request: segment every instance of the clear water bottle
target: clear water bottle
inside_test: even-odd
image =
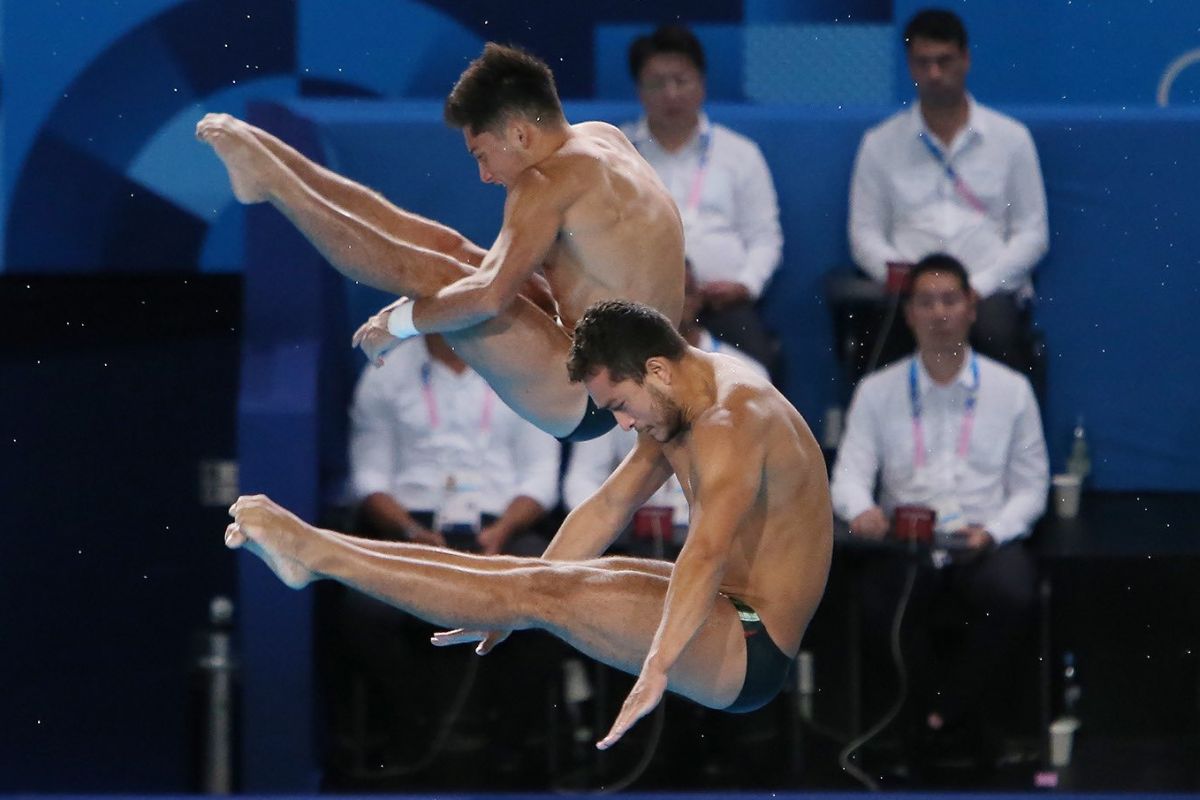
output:
[[[1066,651],[1063,656],[1062,691],[1062,715],[1067,718],[1077,718],[1079,702],[1083,691],[1078,681],[1074,652]]]
[[[1091,469],[1090,452],[1082,417],[1079,417],[1073,431],[1071,448],[1067,462],[1067,469],[1068,473],[1078,476],[1081,482],[1086,479]]]

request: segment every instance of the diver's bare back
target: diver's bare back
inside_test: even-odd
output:
[[[744,465],[746,469],[761,469],[760,493],[751,511],[744,516],[734,536],[732,550],[722,579],[721,592],[744,601],[758,612],[774,642],[785,653],[794,657],[808,624],[824,592],[832,555],[832,513],[824,455],[802,416],[775,387],[728,356],[707,354],[713,365],[718,398],[713,411],[725,408],[737,414],[753,414],[765,421],[766,429],[758,428],[755,434],[766,446],[762,463]],[[692,498],[689,479],[689,442],[695,431],[664,445],[664,451],[688,493],[689,504],[703,503],[703,497]],[[744,452],[754,451],[749,442]],[[696,429],[704,423],[698,419]]]
[[[572,126],[573,136],[553,155],[536,166],[551,180],[568,181],[580,188],[566,210],[558,241],[546,258],[545,273],[556,298],[563,323],[569,330],[587,307],[600,299],[629,299],[654,307],[678,325],[682,309],[684,277],[684,249],[682,225],[676,205],[656,174],[618,129],[603,122],[586,122]]]

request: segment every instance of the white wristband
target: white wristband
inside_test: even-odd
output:
[[[417,336],[420,332],[416,329],[413,319],[413,312],[414,304],[412,300],[405,300],[392,309],[389,313],[387,324],[388,333],[401,340]]]

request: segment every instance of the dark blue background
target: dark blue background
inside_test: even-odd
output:
[[[675,16],[695,26],[709,51],[713,115],[758,139],[774,169],[785,227],[786,259],[767,306],[789,359],[786,391],[815,426],[842,397],[819,278],[845,260],[845,198],[851,159],[861,130],[909,97],[896,28],[919,4],[910,0],[573,3],[385,0],[160,0],[10,2],[3,6],[3,169],[0,211],[0,356],[0,514],[4,701],[0,701],[0,790],[180,790],[186,773],[185,703],[189,642],[211,594],[234,588],[234,561],[217,544],[224,514],[195,502],[198,459],[240,457],[248,491],[279,485],[279,500],[314,513],[337,491],[345,387],[357,366],[343,347],[347,328],[372,300],[350,290],[301,246],[283,283],[246,273],[253,314],[240,314],[248,214],[233,201],[222,167],[191,133],[206,110],[246,113],[248,101],[337,96],[362,107],[293,106],[326,140],[298,142],[408,204],[489,242],[500,212],[498,190],[480,185],[455,133],[439,125],[437,105],[378,108],[374,98],[439,99],[487,38],[522,43],[551,63],[565,98],[614,100],[601,106],[571,103],[571,116],[624,119],[635,111],[623,61],[629,36]],[[1173,110],[1156,109],[1155,96],[1166,67],[1198,45],[1193,0],[1043,2],[1014,6],[1004,0],[954,0],[972,30],[975,95],[1028,121],[1038,143],[1050,199],[1051,253],[1039,272],[1039,320],[1050,348],[1047,436],[1059,465],[1075,414],[1086,415],[1100,488],[1200,489],[1197,226],[1199,65],[1181,72],[1170,93]],[[314,779],[308,660],[308,596],[283,593],[249,563],[241,581],[254,605],[242,635],[267,638],[271,651],[253,664],[274,691],[255,696],[252,787],[308,790]],[[833,49],[858,61],[812,60],[803,69],[755,71],[764,34],[793,36],[775,57],[849,33],[862,36]],[[839,91],[868,105],[745,105],[747,97],[839,97]],[[277,214],[256,209],[260,248],[289,232]],[[281,311],[318,307],[323,313],[308,320]]]

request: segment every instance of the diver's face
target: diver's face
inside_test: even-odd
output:
[[[585,385],[595,404],[612,412],[621,428],[648,435],[660,442],[667,442],[676,436],[683,428],[682,413],[665,392],[656,387],[654,379],[650,376],[640,384],[630,378],[615,383],[606,368],[598,371],[585,380]]]
[[[525,167],[522,144],[512,125],[506,125],[498,132],[488,130],[474,135],[468,128],[463,131],[467,149],[477,162],[481,181],[485,183],[509,186]]]

